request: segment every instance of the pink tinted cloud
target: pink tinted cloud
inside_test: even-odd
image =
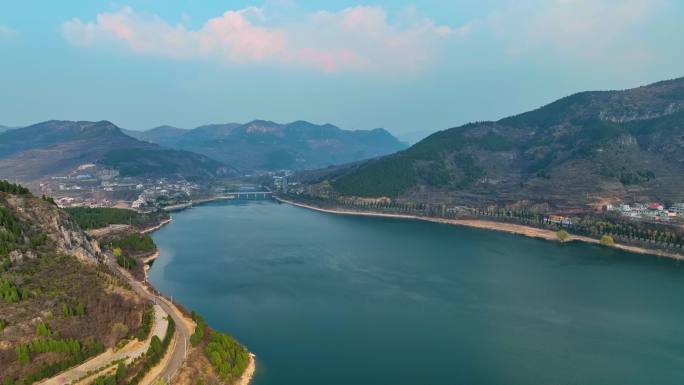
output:
[[[208,20],[198,29],[190,30],[182,24],[173,25],[154,15],[139,14],[128,6],[117,11],[98,14],[94,21],[83,21],[76,18],[62,24],[62,33],[66,40],[78,46],[90,47],[111,44],[118,45],[138,54],[187,59],[200,58],[217,58],[228,63],[260,63],[310,68],[326,72],[359,71],[395,71],[420,70],[436,56],[435,44],[440,40],[450,36],[452,31],[449,27],[439,26],[427,18],[412,17],[400,25],[389,21],[385,11],[378,7],[351,7],[338,12],[322,11],[303,16],[301,22],[279,25],[272,23],[259,8],[248,8],[235,11],[229,10],[222,15]]]

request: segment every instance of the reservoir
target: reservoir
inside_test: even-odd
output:
[[[173,214],[173,222],[152,235],[162,254],[150,271],[150,281],[163,292],[203,315],[211,326],[234,335],[258,356],[254,385],[421,384],[601,384],[684,384],[684,270],[678,261],[628,253],[587,244],[561,244],[496,232],[411,220],[331,215],[269,201],[211,203]]]

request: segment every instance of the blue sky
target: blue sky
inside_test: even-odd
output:
[[[588,0],[380,1],[376,2],[275,0],[266,2],[198,0],[173,1],[153,0],[127,1],[7,1],[0,3],[0,125],[21,126],[49,119],[110,120],[124,128],[143,129],[165,124],[189,128],[208,123],[243,122],[258,118],[284,122],[302,119],[320,123],[329,122],[349,129],[385,127],[404,140],[414,140],[428,133],[476,120],[490,120],[531,109],[573,92],[591,89],[621,89],[684,75],[684,2],[661,0]]]

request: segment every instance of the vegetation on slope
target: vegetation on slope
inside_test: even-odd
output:
[[[128,224],[140,228],[145,228],[157,224],[162,220],[168,218],[168,214],[162,212],[140,213],[133,210],[114,208],[98,208],[76,207],[65,209],[82,229],[89,229],[102,228],[114,224]]]
[[[185,151],[162,149],[138,148],[122,148],[108,151],[100,161],[104,165],[119,170],[121,176],[130,177],[137,177],[147,175],[164,175],[169,176],[182,175],[188,179],[199,179],[228,173],[226,166],[219,162],[204,156]]]
[[[249,354],[245,347],[231,336],[214,330],[209,327],[201,316],[192,311],[192,317],[196,324],[196,329],[192,335],[190,340],[193,347],[203,344],[203,350],[204,354],[209,361],[213,369],[221,380],[232,382],[241,376],[247,366],[249,359]]]
[[[586,204],[589,196],[631,197],[638,194],[642,199],[670,202],[684,201],[684,147],[680,144],[684,131],[684,78],[625,91],[590,92],[569,96],[539,109],[498,121],[473,123],[435,133],[405,151],[379,159],[366,162],[321,178],[330,180],[337,193],[349,196],[376,197],[385,196],[425,202],[426,193],[440,193],[443,201],[482,206],[495,203],[511,203],[531,199],[549,202],[553,205],[576,207]]]
[[[145,176],[174,178],[201,179],[228,176],[235,172],[224,164],[205,156],[189,152],[169,149],[150,143],[138,140],[124,134],[120,128],[110,122],[104,121],[98,122],[48,121],[2,133],[0,143],[0,167],[5,177],[33,180],[55,175],[63,175],[86,163],[96,163],[119,171],[121,176]]]
[[[25,189],[0,182],[4,191],[0,193],[0,233],[3,237],[0,276],[0,319],[0,383],[26,385],[50,376],[79,363],[115,344],[120,337],[113,326],[117,324],[124,325],[127,330],[138,330],[144,304],[120,278],[111,274],[105,266],[98,263],[89,249],[80,248],[85,254],[77,258],[63,253],[65,243],[86,242],[85,236],[69,217],[48,201],[29,195]]]
[[[29,189],[20,185],[11,183],[6,180],[0,180],[0,192],[3,192],[11,194],[24,195],[31,195]]]
[[[110,241],[108,247],[113,249],[118,248],[128,255],[134,255],[153,252],[157,249],[151,237],[147,234],[141,234],[135,233]]]

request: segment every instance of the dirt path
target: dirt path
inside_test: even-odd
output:
[[[155,315],[154,327],[147,339],[142,342],[135,340],[130,342],[120,350],[116,351],[110,349],[78,366],[68,370],[56,376],[42,382],[41,385],[60,385],[69,384],[84,377],[90,372],[94,372],[103,367],[114,365],[114,361],[125,360],[129,362],[145,353],[149,348],[153,335],[163,339],[168,325],[166,318],[167,314],[160,306],[154,305]]]

